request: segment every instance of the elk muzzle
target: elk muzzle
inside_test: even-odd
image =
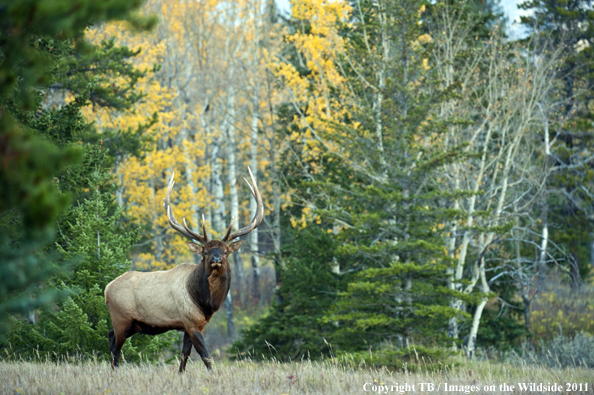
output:
[[[214,267],[220,267],[222,262],[222,258],[219,253],[215,253],[212,257],[212,261],[211,266]]]

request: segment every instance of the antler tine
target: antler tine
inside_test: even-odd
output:
[[[202,214],[202,224],[204,236],[205,241],[208,241],[207,231],[206,230],[204,214]]]
[[[208,241],[205,232],[205,236],[201,236],[200,234],[193,231],[187,226],[185,218],[183,218],[183,221],[184,227],[186,230],[188,232],[195,238],[198,240],[204,240],[201,242],[205,243]]]
[[[252,196],[254,196],[255,199],[255,195],[254,190],[247,179],[244,176],[244,180],[248,186],[251,192]]]
[[[245,177],[244,179],[249,187],[253,197],[257,200],[259,198],[257,198],[253,188],[252,187]],[[259,220],[259,221],[256,226],[256,227],[259,226],[263,218],[263,212],[262,215]],[[262,206],[262,212],[263,210],[263,204]],[[261,201],[261,196],[260,199]],[[252,179],[253,181],[253,178]],[[254,184],[255,186],[255,183]]]
[[[259,193],[259,190],[257,189],[256,182],[251,171],[250,167],[248,165],[248,171],[251,177],[251,179],[253,183],[253,189],[252,187],[245,177],[244,178],[253,196],[256,200],[258,204],[257,205],[257,213],[259,208],[261,212],[261,214],[259,217],[258,221],[254,228],[258,227],[263,219],[263,213],[264,209],[262,199]],[[258,194],[256,197],[256,193]]]
[[[227,231],[225,235],[221,240],[222,242],[226,242],[228,239],[232,230],[233,224],[233,215],[231,218],[230,224]]]
[[[171,178],[169,182],[166,194],[163,205],[166,211],[167,215],[168,221],[172,228],[180,233],[187,238],[203,243],[205,242],[203,237],[193,232],[189,232],[181,226],[173,215],[171,206],[170,197],[171,192],[175,183],[174,178],[174,172],[172,172]]]
[[[261,196],[257,187],[255,179],[252,173],[250,168],[248,167],[249,172],[253,186],[246,180],[251,192],[257,203],[256,212],[250,224],[227,237],[227,235],[223,241],[230,241],[241,236],[245,235],[249,233],[259,226],[263,218],[263,204]]]

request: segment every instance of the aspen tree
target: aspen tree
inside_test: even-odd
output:
[[[484,308],[493,294],[487,273],[491,251],[498,250],[497,244],[509,231],[506,225],[514,221],[514,217],[525,216],[534,206],[530,204],[521,203],[521,212],[508,209],[520,205],[512,202],[519,196],[528,203],[539,190],[530,187],[530,175],[525,172],[531,145],[529,132],[541,124],[538,104],[546,101],[552,90],[550,80],[556,65],[557,55],[536,61],[522,56],[520,47],[506,44],[502,33],[496,29],[488,33],[488,45],[472,47],[478,22],[454,6],[442,5],[435,16],[436,27],[434,61],[446,86],[454,88],[456,83],[460,94],[441,105],[440,116],[444,118],[456,116],[470,121],[449,126],[444,143],[446,147],[459,147],[463,159],[447,165],[437,181],[442,188],[452,193],[462,189],[471,192],[465,197],[452,199],[452,208],[463,213],[461,219],[450,222],[446,242],[448,254],[456,263],[456,267],[448,272],[450,289],[477,298],[475,302],[460,297],[453,300],[450,307],[460,311],[465,310],[467,303],[476,303],[466,344],[466,354],[472,357],[475,350],[477,334]],[[451,317],[448,327],[449,336],[455,340],[459,334],[458,317]]]

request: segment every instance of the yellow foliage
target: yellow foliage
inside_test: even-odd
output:
[[[585,286],[580,290],[571,290],[565,287],[558,285],[556,289],[543,293],[536,298],[532,304],[531,309],[531,327],[533,336],[539,339],[550,340],[559,335],[572,336],[582,331],[589,334],[594,334],[594,292]]]
[[[428,34],[424,34],[420,36],[419,35],[418,40],[419,42],[424,44],[429,43],[432,41],[432,37]]]
[[[306,110],[293,120],[300,127],[301,133],[294,132],[289,138],[294,141],[301,141],[303,145],[303,160],[310,161],[313,174],[319,171],[316,162],[324,152],[340,150],[338,146],[329,141],[323,141],[319,136],[336,131],[330,125],[340,123],[348,112],[348,107],[329,92],[333,90],[345,93],[345,81],[336,62],[346,45],[345,39],[339,35],[338,23],[346,23],[352,9],[346,1],[292,0],[292,18],[297,22],[309,23],[311,29],[308,33],[298,32],[284,36],[287,42],[293,43],[305,66],[312,72],[307,76],[302,76],[290,62],[280,59],[270,65],[275,74],[283,81],[296,108]]]
[[[148,270],[168,269],[179,262],[190,258],[185,239],[174,231],[167,222],[163,202],[169,177],[175,172],[176,185],[171,197],[175,215],[179,221],[186,218],[190,227],[199,228],[198,212],[206,214],[218,206],[210,192],[211,163],[207,159],[207,148],[226,131],[224,113],[229,97],[226,85],[218,83],[229,71],[229,60],[232,54],[226,52],[230,37],[237,37],[239,43],[245,43],[243,58],[250,62],[259,43],[254,32],[257,26],[253,2],[238,0],[232,10],[221,6],[219,1],[189,2],[181,0],[164,2],[149,0],[144,7],[147,12],[157,12],[160,17],[160,25],[150,34],[133,32],[124,22],[109,23],[86,31],[86,39],[94,43],[113,38],[118,45],[126,45],[132,49],[142,48],[141,53],[133,61],[136,67],[151,70],[154,64],[162,64],[168,71],[149,75],[138,82],[137,89],[147,94],[131,111],[123,112],[89,107],[84,110],[85,117],[95,121],[99,131],[108,128],[124,130],[134,129],[157,111],[160,120],[146,134],[152,143],[140,158],[131,156],[117,158],[116,176],[129,217],[146,230],[144,236],[151,240],[150,250],[134,257],[137,267]],[[245,142],[238,145],[237,168],[240,176],[249,164],[250,139],[239,135],[237,140]],[[198,82],[205,88],[187,96],[185,80],[186,71],[198,74]],[[261,93],[258,108],[261,122],[269,122],[266,113],[270,98]],[[265,51],[260,51],[260,66],[254,73],[263,73],[272,57]],[[258,185],[264,197],[271,195],[271,185],[259,176]],[[246,133],[243,125],[249,122],[249,112],[242,111],[244,119],[236,119],[236,130]],[[243,218],[249,218],[249,199],[240,199],[240,213]],[[205,103],[211,103],[211,122],[205,127],[203,118]],[[235,105],[240,108],[251,106],[250,97],[238,96]],[[259,166],[262,170],[271,165],[269,160],[259,160]],[[220,237],[207,222],[211,236]],[[247,197],[249,192],[238,185],[238,189]],[[265,204],[266,215],[270,214],[269,204]],[[211,69],[213,74],[205,75]]]

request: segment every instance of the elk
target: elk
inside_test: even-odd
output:
[[[232,234],[233,218],[225,235],[221,240],[208,240],[204,216],[202,216],[202,235],[191,230],[183,218],[183,228],[178,222],[172,212],[170,197],[174,184],[174,174],[172,174],[167,190],[164,205],[169,223],[172,228],[190,240],[187,245],[194,254],[199,254],[203,257],[199,264],[185,263],[166,271],[144,272],[130,271],[118,277],[107,285],[105,292],[105,300],[112,320],[113,328],[109,333],[109,341],[113,369],[117,368],[121,351],[126,339],[137,333],[152,335],[160,334],[172,330],[184,332],[181,363],[178,372],[183,373],[193,344],[208,370],[213,370],[202,332],[206,325],[224,301],[230,288],[231,272],[228,258],[231,253],[239,250],[243,241],[229,242],[249,233],[259,226],[263,218],[263,202],[252,173],[248,166],[253,187],[244,179],[257,203],[257,209],[249,225]]]

